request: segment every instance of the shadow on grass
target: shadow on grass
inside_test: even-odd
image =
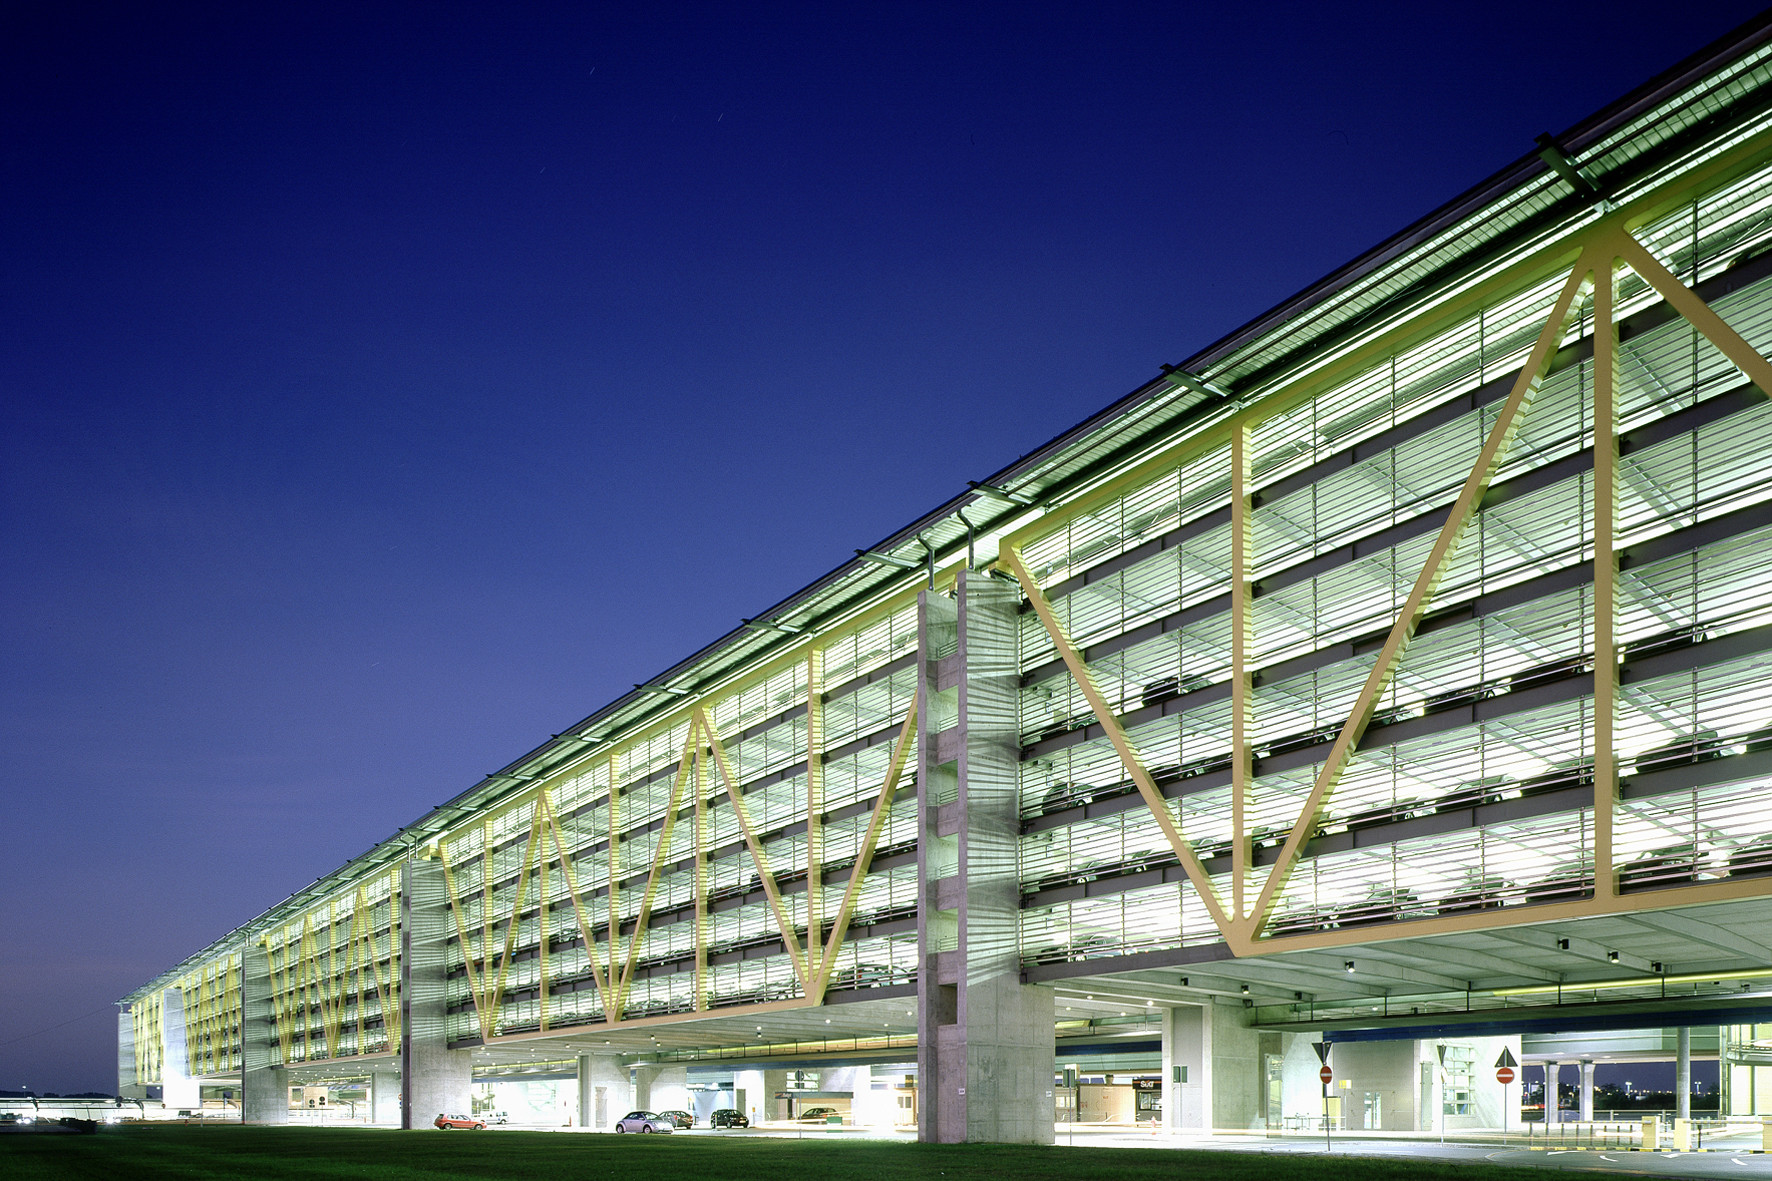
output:
[[[1543,1181],[1540,1171],[1441,1161],[1228,1153],[1188,1149],[1129,1149],[986,1145],[930,1145],[898,1141],[836,1140],[801,1141],[741,1136],[628,1136],[518,1132],[453,1132],[251,1127],[121,1126],[90,1136],[8,1136],[0,1139],[0,1175],[11,1181],[294,1181],[460,1179],[576,1181],[636,1178],[645,1181],[746,1181],[790,1177],[797,1181],[982,1181],[1010,1176],[1019,1181],[1171,1181],[1179,1173],[1201,1181],[1417,1181],[1451,1177],[1466,1181]]]

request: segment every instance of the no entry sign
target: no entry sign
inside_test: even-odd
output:
[[[1503,1085],[1511,1084],[1515,1078],[1515,1071],[1512,1067],[1506,1066],[1502,1066],[1496,1069],[1496,1078],[1497,1082]]]
[[[1323,1065],[1319,1072],[1319,1076],[1322,1083],[1326,1085],[1333,1081],[1333,1070],[1327,1065]]]

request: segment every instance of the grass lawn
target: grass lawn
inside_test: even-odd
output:
[[[1179,1175],[1203,1181],[1277,1181],[1276,1174],[1308,1181],[1399,1181],[1450,1177],[1465,1181],[1544,1181],[1542,1171],[1428,1161],[1301,1157],[1180,1150],[1068,1148],[983,1145],[940,1146],[888,1141],[823,1140],[803,1141],[735,1136],[617,1136],[531,1132],[407,1132],[351,1129],[131,1126],[107,1128],[96,1135],[0,1135],[0,1177],[7,1181],[150,1181],[185,1178],[251,1181],[473,1179],[575,1181],[950,1181],[1012,1177],[1016,1181],[1171,1181]]]

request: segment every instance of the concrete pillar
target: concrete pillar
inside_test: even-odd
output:
[[[401,1106],[400,1101],[401,1087],[399,1074],[391,1069],[375,1070],[370,1077],[370,1088],[371,1122],[379,1126],[398,1127],[401,1121]]]
[[[1216,998],[1203,1014],[1208,1034],[1203,1049],[1209,1064],[1204,1113],[1207,1128],[1236,1129],[1254,1129],[1260,1125],[1259,1109],[1260,1089],[1265,1083],[1261,1076],[1260,1034],[1247,1026],[1243,1005],[1228,998]]]
[[[168,1110],[194,1110],[200,1107],[200,1086],[188,1073],[189,1065],[182,989],[174,987],[163,990],[162,998],[163,1051],[162,1068],[162,1102]]]
[[[775,1098],[776,1093],[785,1089],[787,1078],[786,1070],[737,1070],[734,1074],[734,1107],[743,1112],[754,1123],[782,1118],[784,1104]]]
[[[849,1093],[850,1099],[846,1122],[858,1125],[863,1124],[870,1100],[870,1071],[866,1065],[853,1067],[832,1067],[820,1069],[820,1089],[828,1093]]]
[[[1682,1025],[1677,1031],[1677,1047],[1675,1089],[1675,1118],[1690,1119],[1691,1079],[1691,1028]]]
[[[257,1124],[280,1124],[289,1122],[288,1086],[287,1071],[279,1062],[277,1034],[273,1021],[273,1002],[269,969],[264,948],[247,932],[243,937],[241,956],[242,1022],[242,1122]]]
[[[1560,1118],[1558,1094],[1558,1082],[1560,1071],[1560,1063],[1548,1060],[1543,1064],[1545,1093],[1544,1106],[1544,1118],[1547,1125],[1556,1124]]]
[[[1594,1078],[1595,1062],[1590,1059],[1584,1059],[1579,1062],[1580,1075],[1579,1119],[1583,1121],[1592,1121],[1594,1117]]]
[[[634,1107],[628,1069],[622,1065],[618,1055],[605,1055],[583,1055],[578,1058],[579,1096],[578,1125],[606,1131],[614,1122]]]
[[[402,1009],[400,1073],[404,1082],[400,1127],[428,1128],[439,1113],[466,1113],[471,1107],[471,1056],[467,1050],[449,1050],[447,1031],[447,948],[449,929],[447,894],[440,861],[422,856],[408,857],[402,865],[401,908],[402,970],[401,1005]]]
[[[954,599],[927,590],[920,598],[919,751],[919,1139],[931,1142],[1052,1143],[1053,1139],[1054,1002],[1051,989],[1021,983],[1019,954],[1019,670],[1017,658],[1019,592],[1002,582],[969,571],[959,574]]]
[[[633,1108],[651,1110],[686,1110],[689,1101],[687,1087],[687,1066],[639,1065],[631,1068]]]
[[[1162,1010],[1162,1087],[1163,1123],[1166,1128],[1204,1130],[1207,1126],[1205,1115],[1206,1043],[1202,1007],[1183,1005]]]

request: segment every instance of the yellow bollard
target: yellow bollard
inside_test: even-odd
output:
[[[1679,1118],[1674,1121],[1673,1136],[1673,1148],[1678,1151],[1691,1151],[1691,1123],[1689,1119]]]
[[[1656,1151],[1659,1147],[1659,1120],[1655,1118],[1645,1118],[1641,1121],[1642,1127],[1642,1139],[1641,1148],[1646,1151]]]

